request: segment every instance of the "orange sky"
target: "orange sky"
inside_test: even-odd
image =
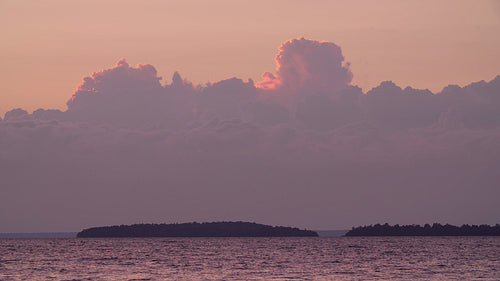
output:
[[[299,1],[295,0],[267,1],[207,1],[201,0],[179,1],[83,1],[50,0],[46,1],[0,0],[0,116],[10,109],[21,107],[31,112],[38,108],[66,109],[65,103],[83,78],[95,71],[112,66],[123,56],[132,64],[151,63],[164,78],[163,83],[170,83],[171,76],[176,69],[184,77],[197,84],[236,76],[243,79],[251,78],[258,82],[263,72],[276,70],[274,59],[281,42],[298,37],[329,41],[339,44],[354,74],[353,84],[358,85],[366,91],[385,80],[392,80],[401,87],[428,88],[436,93],[449,83],[463,85],[480,80],[490,80],[500,73],[500,0],[403,1],[387,0],[377,1]]]

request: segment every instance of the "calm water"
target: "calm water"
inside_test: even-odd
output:
[[[412,237],[398,238],[394,237],[366,238],[343,237],[339,238],[182,238],[110,239],[0,239],[0,280],[210,280],[426,280],[500,280],[500,237]]]

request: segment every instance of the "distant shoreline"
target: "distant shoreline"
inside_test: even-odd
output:
[[[447,224],[445,225],[438,224],[419,226],[421,225],[396,225],[392,226],[387,224],[376,224],[374,225],[354,227],[350,230],[312,230],[318,235],[315,237],[342,237],[397,236],[485,236],[500,236],[500,225],[491,226],[487,225],[463,225],[459,227]],[[78,232],[34,232],[32,233],[0,233],[0,239],[32,239],[55,238],[77,238]],[[189,236],[192,237],[202,237],[200,236]],[[263,236],[255,236],[258,237],[265,237]]]
[[[320,236],[316,232],[309,230],[304,230],[292,227],[272,226],[248,222],[240,222],[210,222],[200,223],[194,222],[190,223],[168,224],[141,224],[113,226],[95,227],[82,230],[76,236],[80,238],[119,237],[214,237],[315,237]]]
[[[54,232],[56,233],[48,232],[43,232],[39,233],[0,233],[0,239],[33,239],[54,238],[77,238],[77,232]],[[341,237],[345,235],[349,230],[312,230],[318,233],[319,237]]]
[[[456,226],[447,224],[443,225],[437,223],[431,224],[425,224],[424,226],[416,225],[397,225],[392,226],[386,223],[382,225],[378,224],[366,226],[354,227],[344,235],[348,237],[363,236],[500,236],[500,225],[496,224],[495,226],[483,225],[468,225]]]

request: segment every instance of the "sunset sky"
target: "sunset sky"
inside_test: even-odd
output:
[[[275,0],[271,1],[210,1],[198,0],[176,1],[80,1],[50,0],[46,1],[0,0],[0,112],[1,116],[10,109],[19,107],[32,111],[39,108],[67,109],[65,103],[85,75],[112,65],[123,56],[132,64],[147,63],[154,65],[167,84],[175,70],[197,85],[234,77],[259,81],[263,72],[275,70],[274,58],[281,43],[292,38],[303,37],[316,40],[333,42],[339,45],[354,74],[353,83],[367,91],[388,79],[404,88],[408,86],[437,92],[449,84],[465,85],[472,82],[492,79],[499,73],[500,65],[500,2],[495,0],[403,1],[396,0],[324,1]]]
[[[397,1],[393,0],[367,1],[18,1],[0,0],[0,232],[76,231],[90,226],[139,223],[239,220],[316,229],[347,229],[355,225],[378,223],[420,224],[437,222],[455,224],[499,224],[500,204],[500,1]]]

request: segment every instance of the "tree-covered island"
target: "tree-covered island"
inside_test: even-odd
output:
[[[302,230],[297,228],[278,226],[272,226],[247,222],[215,222],[201,223],[193,222],[191,223],[159,224],[140,224],[112,226],[96,227],[85,229],[78,233],[76,237],[83,238],[112,237],[310,237],[319,236],[316,232],[309,230]]]
[[[431,225],[427,224],[423,226],[417,225],[397,225],[392,226],[386,223],[382,225],[378,224],[366,226],[354,227],[344,235],[347,236],[500,236],[500,225],[496,224],[495,226],[483,225],[469,225],[455,226],[447,224],[443,225],[436,223]]]

